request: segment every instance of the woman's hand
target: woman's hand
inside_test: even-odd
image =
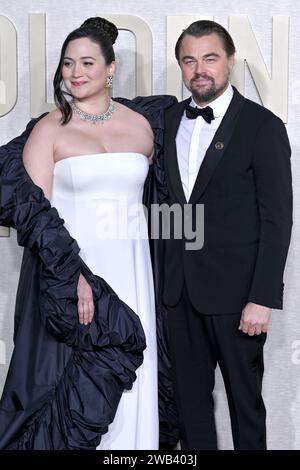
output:
[[[80,274],[77,288],[78,304],[78,310],[79,322],[86,325],[92,321],[94,313],[94,306],[92,289],[82,274]]]

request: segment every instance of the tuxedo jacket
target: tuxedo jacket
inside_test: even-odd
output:
[[[197,250],[186,250],[186,238],[177,239],[173,237],[165,241],[163,302],[171,307],[177,304],[185,282],[191,302],[198,311],[205,314],[223,314],[240,312],[250,302],[278,309],[282,309],[283,275],[290,239],[292,223],[292,185],[290,159],[290,147],[284,123],[270,111],[243,97],[235,88],[232,100],[206,153],[198,173],[189,201],[185,200],[178,164],[176,146],[176,134],[188,100],[176,104],[166,112],[164,152],[164,162],[168,192],[167,205],[180,204],[182,209],[187,202],[191,205],[191,216],[195,228],[196,204],[204,204],[204,243],[202,248]]]

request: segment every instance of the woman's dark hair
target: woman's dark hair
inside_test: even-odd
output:
[[[233,41],[230,35],[226,29],[219,24],[213,21],[207,20],[200,20],[191,24],[188,28],[183,31],[177,41],[175,48],[175,55],[178,62],[179,60],[179,55],[182,42],[185,36],[190,35],[196,37],[200,37],[214,33],[218,35],[223,44],[223,46],[226,52],[228,57],[232,56],[235,52],[235,46]]]
[[[105,60],[106,65],[110,65],[115,60],[115,56],[113,47],[118,35],[118,29],[114,24],[103,18],[98,17],[94,17],[86,20],[81,26],[70,33],[65,40],[62,46],[60,60],[53,80],[54,92],[54,99],[57,106],[60,110],[62,114],[62,124],[65,124],[69,122],[72,116],[72,110],[69,103],[64,95],[72,96],[67,92],[62,90],[62,71],[66,49],[70,41],[81,38],[87,38],[99,45],[101,51]]]

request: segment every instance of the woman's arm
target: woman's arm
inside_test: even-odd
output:
[[[25,145],[23,152],[23,162],[26,170],[33,182],[43,190],[45,196],[49,201],[51,198],[52,186],[53,182],[54,160],[54,151],[55,127],[48,115],[36,124],[31,133]]]
[[[26,170],[34,183],[42,189],[46,198],[50,201],[52,192],[54,165],[54,152],[55,138],[59,124],[54,121],[50,114],[36,124],[27,141],[23,153],[23,162]],[[94,306],[92,290],[90,286],[82,274],[80,274],[77,288],[78,302],[78,310],[79,322],[83,324],[87,324],[91,322],[94,314]]]

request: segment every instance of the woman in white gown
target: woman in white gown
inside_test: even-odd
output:
[[[61,58],[55,77],[55,93],[57,109],[47,115],[36,124],[24,148],[23,159],[27,171],[33,181],[40,187],[64,220],[67,228],[80,247],[80,255],[91,271],[104,279],[124,302],[130,306],[139,316],[145,333],[147,345],[142,366],[137,371],[137,378],[132,389],[123,393],[114,421],[100,443],[99,449],[158,449],[157,361],[153,283],[145,216],[142,207],[143,188],[153,153],[153,133],[147,120],[140,114],[109,98],[109,91],[115,70],[113,45],[118,33],[116,27],[104,19],[92,18],[68,36],[62,47]],[[78,285],[78,309],[79,321],[84,324],[92,322],[94,310],[92,289],[81,273]],[[69,94],[71,102],[66,100],[62,83]]]

